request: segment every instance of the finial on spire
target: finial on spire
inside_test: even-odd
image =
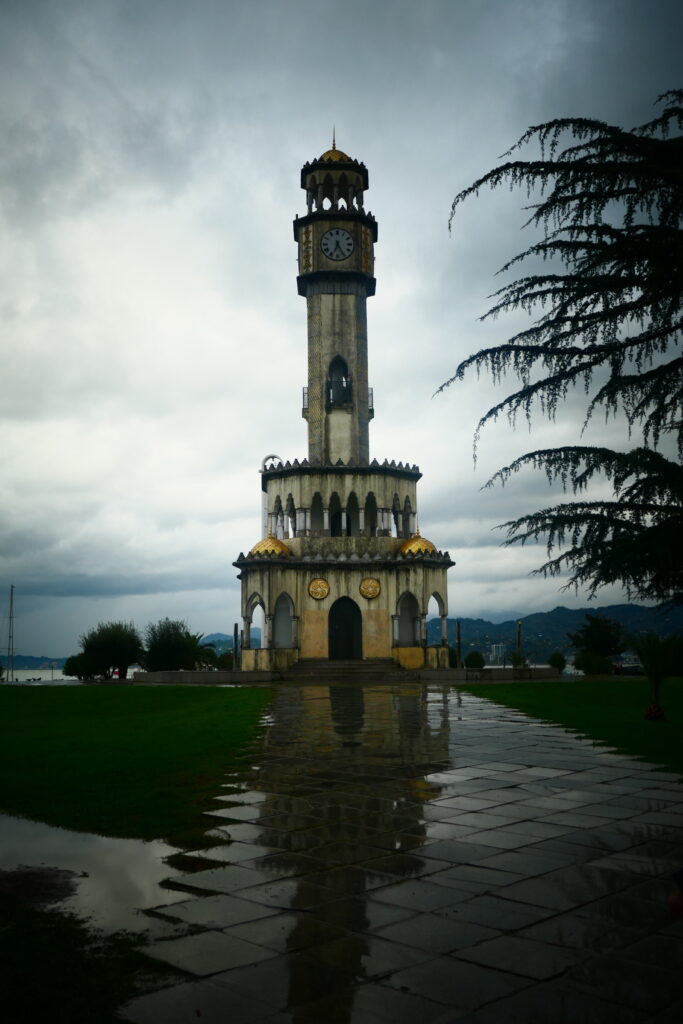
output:
[[[333,123],[333,133],[332,146],[332,150],[336,150],[336,127]]]

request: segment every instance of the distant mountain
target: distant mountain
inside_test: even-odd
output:
[[[603,615],[620,623],[628,635],[652,631],[660,635],[683,631],[683,608],[660,612],[656,608],[627,604],[573,609],[560,606],[546,613],[537,613],[496,624],[483,619],[460,619],[463,653],[475,648],[486,654],[492,644],[504,644],[510,653],[515,649],[518,621],[522,622],[522,649],[531,662],[543,662],[555,650],[567,655],[573,653],[567,634],[578,630],[585,622],[586,613]],[[427,633],[429,642],[439,642],[441,635],[440,618],[428,620]],[[448,642],[455,645],[456,620],[448,618]]]
[[[202,644],[212,643],[219,654],[224,653],[233,649],[233,636],[218,632],[206,635],[202,639]],[[252,642],[254,646],[260,646],[261,638],[261,631],[259,627],[252,627],[251,632]]]
[[[15,653],[13,661],[14,669],[48,669],[52,665],[56,668],[62,668],[66,660],[65,658],[50,658],[46,656],[28,656]],[[8,660],[6,655],[0,655],[0,664],[6,669]]]

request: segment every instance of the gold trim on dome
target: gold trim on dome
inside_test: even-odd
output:
[[[329,583],[325,579],[319,578],[313,578],[309,584],[308,591],[310,596],[317,600],[322,600],[327,597],[330,591]]]
[[[404,541],[400,548],[400,553],[405,555],[412,554],[414,555],[435,553],[437,550],[435,545],[430,541],[425,538],[421,537],[418,530],[417,535]]]
[[[255,556],[272,555],[281,556],[279,555],[291,556],[291,549],[282,541],[273,535],[270,529],[268,536],[259,542],[250,550],[249,554]]]
[[[319,159],[321,161],[336,161],[351,162],[351,158],[341,150],[334,148],[323,153]]]
[[[375,578],[364,578],[359,585],[359,591],[362,596],[368,599],[373,599],[379,596],[381,589],[381,585],[379,580]]]

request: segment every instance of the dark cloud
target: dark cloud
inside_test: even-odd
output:
[[[370,166],[369,205],[379,219],[378,294],[369,304],[370,368],[378,413],[371,429],[372,454],[422,465],[420,526],[459,563],[451,575],[451,609],[460,614],[512,614],[558,603],[557,584],[527,577],[542,552],[502,549],[494,525],[554,500],[541,474],[524,474],[503,489],[479,490],[494,470],[529,448],[577,440],[586,408],[582,395],[572,395],[552,425],[535,419],[532,435],[501,422],[485,430],[475,470],[471,444],[477,420],[501,392],[475,376],[434,399],[433,393],[465,355],[510,336],[515,321],[480,322],[499,266],[528,243],[522,194],[486,193],[461,207],[450,237],[446,225],[453,196],[491,166],[529,124],[565,114],[590,114],[630,126],[649,117],[656,94],[677,84],[682,7],[662,0],[458,0],[350,0],[342,6],[305,0],[259,2],[138,0],[5,0],[0,6],[0,220],[6,240],[0,299],[0,322],[4,337],[0,418],[3,431],[0,584],[24,596],[21,650],[70,654],[80,632],[100,619],[133,618],[141,624],[166,614],[186,618],[200,631],[230,630],[238,612],[238,587],[231,561],[260,537],[259,460],[274,447],[286,458],[305,455],[306,431],[300,416],[300,388],[306,381],[305,305],[296,293],[292,216],[303,211],[298,168],[328,146],[334,122],[339,144]],[[585,438],[624,445],[623,425],[597,419]]]

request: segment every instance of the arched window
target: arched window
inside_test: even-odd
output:
[[[407,538],[413,535],[412,522],[412,508],[410,498],[406,496],[403,507],[402,524],[402,535]]]
[[[322,498],[319,492],[316,492],[313,497],[311,505],[311,531],[312,535],[322,536],[324,528],[324,524],[323,505]]]
[[[352,387],[347,362],[340,356],[335,356],[331,361],[328,372],[327,391],[327,401],[329,405],[338,405],[347,404],[352,401]]]
[[[329,512],[330,522],[330,536],[335,537],[342,536],[342,512],[341,503],[338,495],[335,491],[330,498]]]
[[[244,644],[245,648],[258,649],[263,645],[265,626],[265,607],[261,595],[255,592],[248,600],[246,608],[246,613],[244,617]]]
[[[365,530],[368,536],[373,537],[377,535],[377,503],[373,492],[369,492],[366,498],[365,507]]]
[[[398,638],[399,646],[419,646],[419,608],[417,600],[411,592],[405,592],[400,598],[397,605],[398,625]]]
[[[393,528],[393,537],[402,537],[401,526],[402,511],[399,498],[397,494],[395,494],[393,500],[391,512],[392,512]]]
[[[277,599],[274,610],[273,627],[273,646],[276,648],[293,648],[293,639],[292,618],[294,610],[294,606],[292,601],[288,594],[282,593]]]
[[[430,598],[427,609],[427,642],[428,646],[439,646],[441,643],[441,617],[443,613],[443,601],[438,593],[433,593]]]
[[[296,536],[296,512],[292,493],[288,494],[285,510],[285,537],[290,537],[292,538]]]
[[[355,492],[351,492],[347,501],[347,521],[346,536],[359,536],[360,531],[359,520],[359,505]]]

